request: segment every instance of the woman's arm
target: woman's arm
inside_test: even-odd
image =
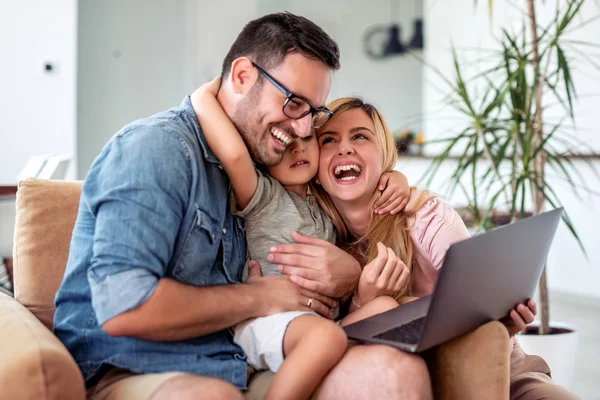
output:
[[[411,237],[420,254],[415,254],[415,265],[413,279],[413,293],[418,296],[422,296],[432,292],[447,251],[450,245],[459,241],[468,239],[470,236],[464,223],[456,211],[451,207],[437,198],[432,198],[417,213],[414,224],[410,232]],[[511,337],[523,329],[529,323],[533,321],[536,314],[536,305],[531,299],[525,303],[517,305],[514,309],[509,311],[507,316],[501,320],[507,328]],[[411,206],[410,202],[407,207]]]
[[[446,203],[435,197],[428,200],[415,214],[414,221],[410,227],[410,236],[418,252],[422,254],[431,264],[426,267],[433,268],[437,274],[443,263],[447,249],[450,245],[463,240],[468,239],[470,235],[464,223],[456,211]],[[409,210],[413,205],[413,199],[417,199],[421,192],[415,190],[407,207]]]
[[[252,159],[244,142],[238,131],[223,110],[215,97],[221,82],[218,78],[202,86],[191,95],[192,104],[209,146],[223,165],[232,183],[238,208],[243,209],[249,204],[257,187],[258,179]]]

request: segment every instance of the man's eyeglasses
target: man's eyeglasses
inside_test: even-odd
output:
[[[325,107],[313,107],[308,100],[301,96],[295,94],[290,91],[281,84],[274,78],[259,66],[253,62],[253,66],[272,84],[287,97],[283,105],[282,112],[288,117],[292,119],[300,119],[310,114],[312,115],[312,127],[316,129],[324,125],[332,115],[331,111]]]

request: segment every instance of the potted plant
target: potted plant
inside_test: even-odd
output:
[[[567,1],[563,8],[558,8],[552,21],[546,26],[537,25],[534,0],[527,0],[527,9],[520,32],[513,33],[504,28],[498,42],[498,48],[486,54],[485,61],[490,66],[482,72],[467,77],[468,64],[462,62],[457,51],[453,48],[454,78],[446,78],[439,70],[435,70],[451,89],[446,102],[465,117],[466,123],[457,131],[442,139],[434,140],[443,149],[434,159],[424,176],[429,184],[443,164],[446,169],[450,158],[457,164],[448,181],[448,195],[460,189],[468,200],[467,213],[477,229],[490,229],[501,223],[513,222],[526,216],[543,212],[546,207],[558,207],[561,203],[558,192],[547,179],[547,169],[552,169],[563,178],[573,191],[578,192],[581,186],[572,159],[574,145],[577,149],[590,148],[569,131],[574,129],[565,122],[575,123],[573,104],[576,93],[570,67],[573,60],[566,55],[573,45],[564,38],[585,0]],[[542,341],[563,336],[572,330],[550,324],[547,282],[545,269],[539,284],[539,314],[541,321],[535,331],[527,330],[527,336],[537,333]],[[575,349],[564,350],[572,357],[571,361],[553,361],[552,355],[524,344],[528,352],[541,355],[549,362],[555,378],[567,387],[573,371]],[[562,107],[564,118],[557,123],[544,118],[544,112],[553,103]],[[585,253],[583,246],[566,210],[562,219]],[[595,171],[591,159],[579,154],[582,159]],[[559,352],[556,344],[550,344],[552,354]],[[582,56],[582,62],[594,60]],[[561,366],[566,369],[564,374],[558,371]],[[576,338],[567,340],[576,343]]]

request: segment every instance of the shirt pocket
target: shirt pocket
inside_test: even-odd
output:
[[[230,237],[224,240],[225,249],[223,262],[225,275],[228,283],[242,283],[242,271],[246,261],[247,251],[246,247],[245,230],[244,226],[245,222],[243,218],[237,217],[233,217],[233,230]],[[231,240],[230,244],[227,240]]]
[[[208,280],[211,271],[214,267],[218,257],[221,244],[221,230],[219,224],[207,213],[199,208],[196,208],[196,214],[194,220],[183,244],[179,255],[173,270],[173,276],[182,282],[198,286],[204,286],[211,283]]]

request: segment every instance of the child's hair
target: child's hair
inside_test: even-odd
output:
[[[410,210],[404,210],[396,215],[388,214],[380,215],[372,213],[367,233],[362,238],[352,238],[341,216],[335,207],[330,197],[320,185],[312,185],[311,189],[321,207],[331,218],[338,233],[338,239],[344,249],[354,256],[362,265],[366,265],[378,255],[377,243],[380,242],[392,249],[397,256],[403,261],[412,273],[413,255],[413,245],[409,233],[408,221],[433,195],[428,192],[422,192],[419,196],[417,201],[411,203],[417,205]],[[362,109],[370,118],[374,124],[376,141],[381,150],[383,158],[382,172],[391,172],[396,165],[397,155],[396,147],[385,121],[375,107],[355,97],[343,97],[328,103],[327,107],[334,113],[326,124],[319,129],[323,129],[340,114],[353,109]],[[412,281],[412,274],[409,282],[393,297],[397,300],[404,296],[409,295]],[[377,189],[370,204],[372,204],[382,195]],[[411,193],[416,189],[412,186]]]

